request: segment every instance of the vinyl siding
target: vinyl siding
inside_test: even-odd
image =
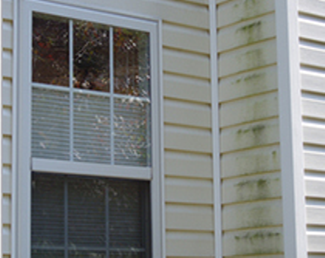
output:
[[[208,0],[189,0],[185,1],[147,0],[110,0],[106,1],[98,0],[93,1],[87,0],[54,0],[54,2],[67,4],[106,11],[153,18],[162,20],[162,53],[163,85],[164,141],[165,191],[166,253],[168,257],[214,257],[214,226],[213,203],[211,112],[210,59],[209,19]],[[11,159],[9,150],[11,149],[11,135],[12,129],[10,125],[6,125],[4,131],[9,133],[5,135],[4,144],[4,153],[8,156],[4,157],[4,182],[11,182]],[[4,253],[10,257],[10,244],[6,244],[10,238],[10,187],[4,187],[5,192],[4,204],[6,221],[4,231]],[[9,122],[11,114],[11,69],[7,70],[4,86],[5,94],[10,100],[4,101],[4,119]],[[5,44],[11,46],[5,53],[3,57],[8,64],[12,63],[12,40],[8,39]],[[6,18],[8,22],[4,34],[12,32],[12,22]],[[7,5],[8,10],[12,11],[12,5]]]
[[[9,0],[2,0],[2,15],[3,13],[2,28],[3,33],[2,36],[2,65],[3,69],[2,88],[2,129],[3,133],[2,152],[2,157],[3,161],[2,168],[2,186],[3,190],[2,215],[2,224],[3,228],[2,235],[2,248],[3,252],[2,256],[7,258],[10,257],[11,249],[11,230],[12,216],[11,212],[12,204],[12,191],[11,187],[12,169],[12,100],[12,78],[13,68],[12,64],[13,36],[13,3]]]
[[[217,9],[219,72],[219,113],[221,132],[220,136],[222,192],[223,257],[283,257],[283,242],[280,159],[278,105],[275,26],[274,1],[266,0],[257,1],[249,0],[218,0]]]
[[[301,64],[300,68],[302,92],[303,128],[305,167],[306,203],[308,250],[310,258],[316,258],[325,257],[325,212],[325,162],[324,164],[325,156],[325,94],[324,86],[325,76],[325,63],[324,59],[325,55],[325,3],[319,0],[299,0],[299,22],[300,50]]]

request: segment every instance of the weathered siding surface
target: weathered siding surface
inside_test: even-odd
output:
[[[3,228],[2,235],[2,246],[3,252],[2,256],[6,258],[10,257],[11,249],[11,224],[12,220],[11,213],[12,193],[11,186],[12,164],[11,149],[12,151],[12,88],[13,62],[12,58],[13,52],[13,3],[9,0],[2,0],[2,12],[3,16],[2,27],[3,34],[2,35],[3,48],[2,61],[3,76],[2,91],[2,117],[3,139],[2,146],[3,150],[2,181],[3,193],[2,216],[2,224]]]
[[[162,19],[163,68],[164,120],[164,141],[165,183],[166,249],[167,257],[214,257],[214,227],[213,204],[212,167],[211,103],[209,19],[208,0],[169,1],[161,0],[110,0],[104,1],[78,0],[55,0],[51,2],[70,4],[76,6],[97,8],[103,11],[114,11],[122,13]],[[4,65],[4,121],[11,121],[11,106],[12,100],[11,91],[12,73],[11,69],[12,59],[12,3],[7,0],[3,0],[5,9],[4,36],[5,40]],[[10,255],[10,220],[11,192],[10,188],[11,172],[11,159],[10,154],[12,129],[10,123],[5,122],[4,135],[4,198],[4,229],[3,237],[4,255]]]
[[[223,244],[223,257],[283,257],[283,241],[280,160],[277,80],[274,0],[218,0],[217,5],[217,11],[219,70],[219,92],[221,139],[222,204]]]
[[[299,15],[301,67],[300,69],[301,75],[303,118],[304,146],[305,168],[306,198],[307,230],[309,258],[325,257],[325,164],[325,86],[324,88],[325,77],[325,2],[318,0],[299,0]]]

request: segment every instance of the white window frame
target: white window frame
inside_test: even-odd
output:
[[[160,71],[159,52],[159,21],[131,17],[99,11],[90,10],[66,5],[52,3],[45,1],[21,0],[18,13],[20,17],[18,51],[18,71],[17,132],[17,156],[16,197],[15,240],[13,246],[17,258],[30,258],[31,250],[31,172],[42,172],[72,174],[145,180],[150,182],[151,216],[151,241],[152,257],[163,257],[163,222],[162,205],[161,158],[162,152],[160,147],[161,141],[161,106],[159,94]],[[152,156],[151,167],[132,167],[63,161],[31,158],[31,103],[32,65],[32,12],[41,12],[73,19],[85,20],[129,29],[145,31],[150,34],[150,60],[151,66],[150,70],[151,78],[151,148]]]

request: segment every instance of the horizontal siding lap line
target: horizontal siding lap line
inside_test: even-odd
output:
[[[165,202],[166,206],[166,212],[167,210],[167,206],[171,205],[174,206],[186,206],[190,208],[195,208],[199,209],[202,208],[207,209],[207,208],[211,209],[212,212],[213,204],[199,203],[189,203],[173,202],[167,201]]]
[[[237,51],[254,45],[259,44],[265,43],[271,40],[276,40],[276,37],[274,36],[266,38],[248,43],[245,43],[237,46],[233,48],[219,51],[218,52],[219,55],[224,54],[229,54],[233,52],[233,51]],[[257,69],[262,68],[263,66],[259,67],[255,68]]]
[[[164,43],[163,45],[163,49],[167,51],[174,51],[178,53],[188,54],[195,55],[203,57],[209,58],[209,52],[206,51],[203,47],[199,47],[194,44],[192,46],[188,43],[186,43],[187,45],[186,47],[178,46],[172,42],[168,42],[170,43]],[[193,40],[191,41],[186,41],[188,42],[192,42],[193,44]]]
[[[243,151],[256,150],[263,147],[278,146],[280,142],[278,141],[273,142],[268,144],[265,144],[257,146],[248,147],[235,149],[234,150],[224,151],[221,152],[222,155],[226,154],[230,154],[239,152]]]
[[[277,224],[265,226],[250,227],[244,228],[236,228],[229,230],[223,230],[224,233],[236,233],[236,232],[238,233],[247,231],[251,230],[268,229],[272,229],[277,227],[281,227],[283,224],[281,223],[279,223]],[[283,210],[279,211],[282,212],[282,211]]]
[[[219,73],[219,77],[220,83],[223,80],[228,79],[232,77],[241,76],[243,76],[248,73],[252,73],[257,72],[261,70],[266,69],[273,67],[276,67],[276,62],[268,64],[265,65],[262,65],[258,67],[250,68],[245,69],[247,70],[240,70],[234,73],[224,76],[220,76],[220,74]]]
[[[225,130],[233,128],[240,126],[242,126],[249,125],[253,123],[266,121],[274,119],[277,119],[278,118],[278,114],[276,115],[275,115],[267,117],[254,120],[245,121],[237,124],[233,124],[221,127],[220,128],[221,130]]]
[[[273,63],[262,65],[258,67],[250,68],[245,69],[247,70],[238,70],[238,71],[231,74],[226,75],[222,76],[219,75],[219,79],[220,81],[226,79],[230,78],[234,76],[242,75],[246,73],[251,72],[258,71],[259,69],[263,69],[271,67],[276,66],[276,62]]]
[[[201,7],[203,6],[208,7],[208,0],[171,0],[169,1],[176,2],[187,3],[187,4],[195,6],[199,6]],[[167,1],[165,0],[160,2],[162,2],[162,3]]]
[[[260,0],[257,5],[254,0],[236,0],[234,1],[230,1],[224,4],[217,6],[218,10],[217,21],[218,26],[223,27],[223,26],[233,24],[240,21],[246,20],[260,16],[262,16],[267,13],[275,11],[274,1],[266,0]]]
[[[277,197],[273,197],[262,199],[257,199],[244,201],[240,201],[228,203],[222,203],[222,205],[223,207],[228,206],[236,205],[247,204],[252,204],[259,201],[274,201],[281,200],[281,197],[279,196]]]
[[[223,181],[224,180],[228,180],[235,179],[244,178],[248,176],[255,176],[266,175],[271,174],[278,173],[282,170],[279,169],[277,170],[270,170],[258,172],[243,174],[241,174],[237,176],[222,176]]]
[[[282,205],[281,198],[275,200],[263,200],[248,204],[246,203],[234,205],[228,205],[223,207],[223,228],[224,232],[228,232],[232,231],[243,230],[258,228],[266,228],[270,227],[279,226],[283,224],[282,215]]]
[[[195,234],[209,234],[209,235],[213,233],[213,229],[209,230],[203,230],[187,229],[189,230],[184,229],[170,228],[166,228],[166,232],[171,233],[187,233],[191,234],[192,232],[193,236]]]
[[[237,25],[222,29],[219,30],[218,39],[218,52],[221,53],[224,51],[228,51],[244,45],[247,45],[266,40],[275,37],[275,20],[274,13],[271,14],[240,23],[237,24]]]
[[[276,47],[275,40],[274,39],[263,42],[260,42],[228,53],[220,54],[219,61],[219,78],[232,75],[241,72],[255,69],[265,67],[263,66],[271,65],[276,63]]]
[[[246,232],[245,230],[237,232],[230,232],[224,234],[224,240],[223,245],[224,249],[224,256],[232,256],[241,255],[245,257],[249,255],[270,253],[271,254],[279,254],[283,253],[283,231],[282,227],[270,227],[272,228],[248,230]]]
[[[233,26],[237,26],[244,22],[251,22],[255,20],[255,19],[259,19],[269,15],[275,14],[275,12],[273,11],[269,11],[264,13],[263,13],[259,15],[253,16],[249,18],[241,20],[236,21],[232,23],[227,24],[220,26],[220,23],[217,28],[218,30],[218,31],[233,27]]]
[[[307,13],[310,15],[324,17],[325,10],[325,6],[324,2],[317,0],[299,0],[298,9],[299,11],[303,13]]]
[[[255,96],[240,100],[229,103],[221,104],[220,111],[220,127],[223,128],[227,126],[233,126],[245,123],[258,121],[267,119],[278,116],[278,103],[277,92],[273,93],[265,94]]]
[[[325,69],[321,67],[311,66],[313,65],[303,64],[301,62],[300,67],[300,69],[301,73],[319,74],[324,72],[325,70]]]
[[[238,75],[231,76],[227,78],[219,80],[219,100],[221,103],[233,100],[246,98],[252,96],[270,92],[277,91],[277,71],[276,66],[267,66],[269,67],[259,69],[255,69],[249,72],[244,72]]]
[[[270,90],[259,92],[254,93],[247,95],[241,96],[233,99],[225,100],[220,100],[219,98],[219,104],[224,105],[222,104],[227,104],[236,103],[236,102],[245,100],[253,98],[260,97],[266,95],[278,93],[278,90],[276,89],[268,89]]]

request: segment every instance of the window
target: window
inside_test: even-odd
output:
[[[105,13],[40,2],[26,1],[22,4],[22,36],[27,41],[21,42],[20,87],[20,110],[19,150],[18,208],[28,212],[18,214],[18,257],[151,257],[155,254],[160,254],[160,200],[158,144],[159,140],[158,121],[157,74],[157,22],[131,18]]]

